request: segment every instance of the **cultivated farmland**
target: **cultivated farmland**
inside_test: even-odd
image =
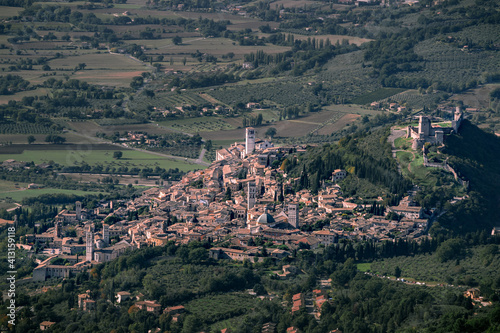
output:
[[[80,165],[84,163],[91,165],[100,165],[118,168],[120,167],[137,168],[141,169],[146,167],[153,168],[157,167],[168,169],[177,169],[186,171],[200,168],[200,166],[179,160],[144,152],[129,150],[122,150],[123,156],[120,160],[113,159],[113,153],[121,147],[105,150],[96,150],[100,146],[92,145],[86,145],[66,147],[61,147],[62,149],[55,150],[51,149],[58,145],[52,145],[42,150],[23,150],[22,153],[0,153],[0,161],[11,159],[19,161],[31,162],[32,161],[37,164],[46,163],[52,161],[61,165],[66,166]]]

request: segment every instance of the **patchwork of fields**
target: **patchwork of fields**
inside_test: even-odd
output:
[[[15,154],[12,149],[17,149],[16,145],[8,146],[11,150],[4,153],[0,149],[0,160],[3,161],[11,159],[18,161],[33,162],[36,164],[54,162],[64,166],[80,165],[84,163],[91,165],[102,165],[117,168],[121,167],[136,168],[153,168],[158,167],[168,169],[173,169],[177,168],[184,171],[199,169],[199,165],[163,156],[145,152],[130,150],[126,150],[118,146],[109,147],[106,149],[97,145],[40,145],[39,150],[23,150],[21,154],[20,147]],[[113,158],[113,153],[118,150],[123,152],[123,157],[118,160]]]

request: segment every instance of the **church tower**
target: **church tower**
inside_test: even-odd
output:
[[[61,236],[61,231],[59,222],[56,222],[55,225],[55,231],[54,238],[60,238]]]
[[[255,182],[248,182],[247,193],[247,211],[254,207],[255,206],[256,198],[256,186]]]
[[[91,261],[93,260],[94,244],[94,236],[90,226],[89,227],[86,233],[86,261],[92,262]]]
[[[107,224],[103,224],[102,234],[104,243],[107,245],[105,246],[109,246],[110,241],[109,232],[109,225]]]
[[[76,201],[75,205],[76,207],[76,218],[78,221],[82,220],[81,209],[82,211],[82,203],[80,201]]]
[[[298,204],[294,203],[290,203],[288,206],[288,220],[289,224],[296,228],[300,227],[299,226],[299,208]]]
[[[246,132],[245,151],[245,155],[247,156],[253,153],[253,152],[255,148],[255,129],[251,127],[247,127],[249,128],[246,128]]]

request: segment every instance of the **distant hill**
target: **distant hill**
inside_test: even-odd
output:
[[[451,135],[446,141],[444,152],[450,155],[449,164],[464,178],[470,181],[469,198],[451,207],[449,211],[439,221],[439,225],[457,234],[461,234],[483,230],[489,231],[496,224],[500,224],[500,139],[493,134],[487,133],[466,120],[462,124],[459,134]]]

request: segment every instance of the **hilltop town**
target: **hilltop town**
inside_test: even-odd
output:
[[[24,248],[30,250],[33,243],[43,247],[43,253],[50,256],[34,269],[33,281],[41,281],[56,277],[68,277],[99,263],[110,261],[130,250],[151,246],[162,246],[172,241],[178,244],[185,244],[194,241],[207,241],[214,245],[209,251],[210,258],[218,259],[228,258],[241,261],[260,262],[266,257],[281,259],[300,249],[315,249],[337,243],[343,239],[352,240],[371,240],[377,242],[399,238],[414,239],[424,237],[429,225],[429,216],[413,200],[414,191],[410,191],[398,206],[362,205],[343,195],[341,186],[336,184],[347,176],[346,170],[337,169],[332,173],[330,181],[324,181],[317,195],[306,189],[293,193],[294,184],[300,179],[290,177],[279,167],[287,156],[305,151],[305,147],[297,146],[274,147],[269,141],[256,140],[254,128],[247,128],[245,142],[238,142],[217,152],[217,160],[206,169],[188,173],[181,181],[168,186],[151,188],[134,200],[103,201],[97,209],[85,209],[80,202],[76,202],[74,211],[63,210],[54,218],[55,226],[40,234],[29,234],[24,237]],[[74,237],[64,237],[68,228],[75,229]],[[266,248],[263,242],[271,242],[273,246]]]

